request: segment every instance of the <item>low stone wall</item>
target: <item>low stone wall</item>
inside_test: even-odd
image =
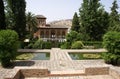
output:
[[[110,68],[109,72],[109,76],[110,75],[115,79],[120,79],[120,70],[118,71],[113,68]]]
[[[18,68],[13,69],[10,73],[8,73],[4,79],[20,79],[24,78],[37,77],[42,77],[57,76],[52,74],[51,72],[51,75],[47,68],[32,67],[20,67]],[[120,79],[120,69],[113,67],[105,67],[101,66],[103,67],[97,66],[99,67],[88,66],[90,67],[85,67],[85,72],[84,72],[80,75],[84,75],[86,76],[89,75],[87,76],[94,75],[110,75],[115,79]],[[56,75],[60,76],[67,76],[65,75],[69,76],[67,75],[73,76],[71,75],[75,76],[73,75],[79,75],[81,74],[79,73],[75,74],[67,74],[67,73],[63,75],[59,74]]]
[[[22,78],[29,77],[46,77],[50,74],[49,73],[48,69],[22,69],[20,70],[21,76]]]
[[[89,68],[85,68],[85,74],[88,75],[108,75],[109,73],[109,67],[87,67]]]
[[[14,77],[13,79],[20,79],[20,78],[21,74],[20,76],[20,71],[18,71]]]
[[[12,69],[14,70],[10,70],[12,71],[8,73],[7,74],[4,79],[20,79],[20,70],[18,69]]]
[[[49,76],[49,72],[48,69],[44,68],[38,68],[34,67],[36,68],[32,67],[17,67],[19,68],[14,68],[12,72],[11,70],[11,74],[10,72],[4,79],[19,79],[23,78],[27,77],[25,78],[30,77],[28,78],[33,77],[48,77]]]

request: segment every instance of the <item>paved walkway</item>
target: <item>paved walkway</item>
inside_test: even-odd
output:
[[[50,60],[33,60],[17,61],[14,63],[15,67],[32,67],[43,68],[47,68],[51,73],[52,74],[81,74],[79,73],[83,74],[86,67],[107,67],[110,65],[105,64],[103,60],[72,60],[70,56],[69,57],[68,52],[83,52],[83,50],[61,50],[57,48],[54,48],[50,50],[23,50],[19,50],[20,53],[20,51],[25,52],[44,52],[42,51],[47,52],[45,51],[50,52]],[[100,76],[66,76],[61,77],[57,76],[56,77],[36,78],[25,78],[28,79],[114,79],[111,76],[107,75],[100,75],[102,76],[98,75]],[[4,79],[4,77],[15,72],[15,70],[13,69],[2,69],[1,67],[0,72],[0,79]],[[106,51],[105,49],[89,50],[89,51],[85,49],[84,52],[96,52],[100,53],[102,51]]]
[[[52,77],[40,78],[24,78],[27,79],[115,79],[111,77],[113,76],[105,75],[98,75],[96,76],[71,76],[59,77]]]
[[[60,49],[55,48],[54,47],[50,53],[50,60],[53,61],[68,61],[72,60],[70,56],[69,56],[67,51],[64,51]]]

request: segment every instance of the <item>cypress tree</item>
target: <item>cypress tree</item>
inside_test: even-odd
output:
[[[118,5],[116,0],[114,0],[114,2],[112,4],[110,16],[110,17],[109,21],[110,19],[109,27],[109,31],[116,31],[120,32],[120,21],[119,17],[120,19],[117,9],[118,9]]]
[[[9,29],[14,29],[12,28],[16,25],[15,24],[13,17],[13,14],[11,9],[8,3],[9,0],[4,0],[5,7],[5,11],[6,21],[6,28]]]
[[[6,29],[5,16],[4,9],[4,5],[3,0],[0,0],[0,29]]]
[[[13,15],[13,17],[15,24],[13,28],[13,30],[15,30],[18,34],[20,39],[23,40],[25,38],[26,32],[26,19],[25,12],[26,8],[25,10],[26,6],[26,4],[25,0],[8,0],[8,3],[12,11]]]
[[[76,12],[75,13],[73,17],[71,30],[74,31],[79,32],[80,27],[79,24],[79,18]]]
[[[81,8],[79,9],[80,15],[80,21],[79,19],[80,23],[80,33],[83,35],[82,38],[83,36],[82,40],[86,41],[90,39],[89,34],[88,30],[89,32],[89,17],[88,17],[90,12],[89,7],[89,0],[83,0],[83,2]]]

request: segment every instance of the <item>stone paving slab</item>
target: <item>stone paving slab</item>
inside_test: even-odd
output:
[[[6,76],[12,76],[12,74],[10,75],[10,73],[12,73],[11,71],[13,71],[13,69],[0,69],[0,79],[4,79]],[[14,73],[14,72],[13,73]]]
[[[107,50],[105,49],[63,49],[63,51],[74,53],[96,53],[107,52]]]
[[[73,60],[71,58],[66,51],[63,51],[57,48],[53,48],[52,50],[51,48],[50,57],[50,61],[55,61],[53,60],[58,61],[60,61],[65,60],[63,61],[68,61]]]
[[[60,77],[52,77],[40,78],[24,78],[27,79],[114,79],[114,78],[108,75],[99,75],[95,76],[72,76]]]
[[[43,50],[37,49],[19,49],[18,52],[21,53],[26,53],[24,52],[29,53],[27,52],[36,53],[41,53],[46,52],[50,52],[52,50],[46,49],[41,49]]]

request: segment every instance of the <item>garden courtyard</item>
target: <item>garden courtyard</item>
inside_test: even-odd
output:
[[[74,0],[58,0],[60,1],[52,0],[35,0],[37,1],[29,0],[0,0],[0,79],[120,79],[120,19],[119,4],[120,4],[118,0],[78,0],[72,1]],[[78,11],[75,10],[75,5],[77,9]],[[107,6],[109,2],[111,5]],[[35,15],[39,13],[41,15]],[[47,16],[48,18],[49,21],[47,21]],[[31,10],[28,9],[31,7]],[[77,7],[78,3],[79,7]],[[34,12],[34,10],[38,12]]]
[[[74,60],[70,57],[69,52],[72,53],[76,52],[83,53],[87,52],[91,54],[92,53],[97,53],[106,52],[106,50],[104,49],[89,49],[73,50],[61,49],[57,48],[54,48],[45,50],[47,49],[40,50],[24,49],[18,50],[19,54],[21,52],[34,52],[38,53],[43,52],[49,52],[50,54],[50,59],[48,60],[17,60],[13,63],[14,65],[14,67],[8,68],[2,68],[1,66],[0,73],[0,79],[97,79],[120,79],[120,67],[109,65],[111,64],[106,64],[105,65],[104,60],[100,59],[84,60]]]

